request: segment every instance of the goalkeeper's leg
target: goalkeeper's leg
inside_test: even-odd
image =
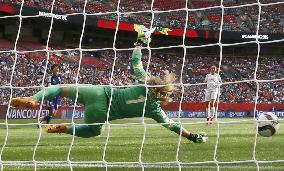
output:
[[[87,138],[100,135],[101,134],[101,130],[103,126],[103,124],[89,125],[70,126],[68,126],[63,124],[59,124],[61,125],[48,125],[45,129],[46,132],[49,133],[64,133],[72,135],[74,134],[75,136],[80,137]]]
[[[74,125],[70,126],[64,125],[50,125],[46,128],[46,132],[51,133],[64,133],[73,135],[73,134],[78,137],[82,137],[86,138],[100,135],[101,134],[101,130],[107,118],[108,103],[108,99],[103,89],[97,89],[92,92],[88,92],[89,94],[87,95],[83,93],[82,96],[86,97],[92,94],[92,98],[96,98],[96,101],[92,101],[92,103],[86,102],[85,111],[85,116],[84,118],[86,125],[78,125],[74,127]]]
[[[54,85],[46,88],[45,89],[38,92],[34,95],[30,97],[17,97],[12,99],[11,102],[11,106],[15,107],[26,108],[33,108],[37,106],[41,101],[43,99],[49,100],[49,101],[53,100],[56,96],[59,96],[64,97],[63,90],[63,89],[68,92],[70,88],[71,87],[68,87],[62,88],[61,85]]]
[[[46,87],[45,90],[42,90],[30,97],[17,97],[12,99],[11,102],[11,106],[17,107],[28,108],[32,108],[37,106],[41,101],[43,99],[51,101],[52,100],[56,97],[58,96],[62,97],[66,97],[74,101],[76,100],[77,94],[78,94],[77,102],[81,104],[86,105],[90,104],[99,99],[103,96],[105,96],[104,88],[91,85],[78,85],[78,87],[73,85],[67,86],[62,87],[61,85],[51,85],[53,86]]]
[[[46,132],[51,133],[65,133],[73,135],[73,134],[78,137],[82,137],[86,138],[100,135],[101,134],[101,130],[107,118],[106,115],[108,106],[107,103],[106,99],[101,98],[101,99],[92,104],[86,106],[85,112],[85,116],[84,118],[86,125],[73,126],[59,125],[51,125],[46,128]]]
[[[11,100],[11,105],[15,107],[33,107],[37,106],[39,102],[43,99],[50,100],[57,96],[66,97],[74,101],[78,95],[77,102],[85,105],[85,122],[91,125],[83,125],[75,127],[75,135],[81,137],[87,137],[96,136],[100,134],[102,126],[106,119],[106,114],[108,107],[108,99],[106,95],[103,87],[81,85],[77,86],[62,87],[59,85],[55,85],[49,87],[44,90],[40,91],[31,97],[22,98],[18,97]],[[50,125],[46,128],[46,132],[51,133],[62,133],[73,134],[73,127],[71,126],[67,127],[66,125]],[[92,126],[91,123],[96,123]]]

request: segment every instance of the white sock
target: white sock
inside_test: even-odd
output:
[[[212,118],[215,116],[215,107],[211,107],[211,111],[210,111]]]
[[[210,113],[210,108],[206,108],[207,119],[208,118],[211,116]]]

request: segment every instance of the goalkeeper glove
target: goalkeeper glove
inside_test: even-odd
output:
[[[145,34],[139,35],[138,34],[137,40],[134,44],[134,46],[147,46],[148,42],[150,43],[151,41],[150,35],[146,37],[146,32]]]
[[[134,28],[137,33],[138,31],[137,41],[133,44],[136,46],[147,46],[147,44],[151,42],[151,38],[150,38],[152,33],[156,30],[156,27],[152,28],[153,29],[148,29],[144,26],[140,25],[135,25]]]
[[[204,132],[202,132],[198,134],[191,134],[189,138],[188,139],[193,142],[196,143],[205,143],[206,142],[208,138],[206,133]]]

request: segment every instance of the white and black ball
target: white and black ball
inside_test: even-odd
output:
[[[264,137],[270,137],[276,134],[277,130],[278,130],[280,125],[277,116],[271,112],[265,112],[260,115],[259,116],[257,120],[258,124],[258,134]]]

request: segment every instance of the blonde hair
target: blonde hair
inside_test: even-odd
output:
[[[173,73],[169,73],[168,71],[164,71],[164,74],[162,78],[155,76],[154,76],[150,74],[148,76],[147,83],[150,85],[163,85],[165,86],[158,87],[154,87],[150,89],[152,93],[152,94],[157,100],[164,101],[169,101],[171,100],[170,96],[176,89],[174,85],[172,85],[176,80],[176,75]]]

